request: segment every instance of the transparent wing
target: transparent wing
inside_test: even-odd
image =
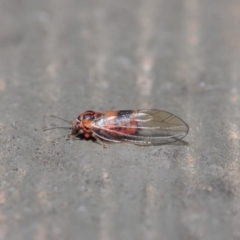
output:
[[[156,145],[169,143],[180,140],[186,136],[188,132],[189,128],[187,124],[182,120],[178,117],[168,112],[155,109],[151,109],[149,110],[142,110],[130,111],[126,110],[118,111],[116,115],[107,114],[111,112],[105,112],[100,118],[96,119],[92,122],[92,130],[94,134],[101,138],[109,141],[118,142],[131,142],[135,144],[142,145]]]

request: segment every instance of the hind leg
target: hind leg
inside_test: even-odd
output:
[[[107,148],[107,144],[104,143],[98,136],[93,133],[92,135],[96,140],[97,143],[101,145],[102,145],[103,148]]]

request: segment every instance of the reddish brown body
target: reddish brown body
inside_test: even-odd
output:
[[[176,116],[168,112],[155,109],[148,110],[131,110],[109,111],[101,112],[87,111],[79,115],[76,120],[72,122],[71,130],[72,129],[71,135],[78,137],[81,133],[86,138],[94,137],[101,143],[100,139],[115,142],[129,142],[140,145],[149,145],[169,143],[179,140],[186,136],[189,129],[187,124],[182,120]]]

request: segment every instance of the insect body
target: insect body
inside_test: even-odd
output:
[[[178,117],[168,112],[155,109],[150,109],[148,110],[131,110],[109,111],[101,112],[87,111],[79,115],[76,120],[71,123],[71,136],[77,137],[82,134],[87,138],[94,137],[100,144],[104,145],[101,140],[116,142],[126,142],[144,146],[151,145],[157,145],[169,143],[180,140],[186,136],[189,130],[188,125]]]

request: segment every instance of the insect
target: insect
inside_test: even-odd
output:
[[[189,128],[187,124],[180,118],[168,112],[155,109],[150,109],[146,110],[124,110],[114,111],[96,112],[89,110],[82,113],[73,121],[69,122],[71,125],[71,138],[76,138],[82,135],[87,139],[94,137],[98,143],[105,147],[107,145],[101,140],[112,142],[126,142],[144,146],[165,144],[181,140],[183,138],[187,135]],[[62,120],[67,121],[66,120],[59,118]],[[56,116],[52,116],[57,118]]]

